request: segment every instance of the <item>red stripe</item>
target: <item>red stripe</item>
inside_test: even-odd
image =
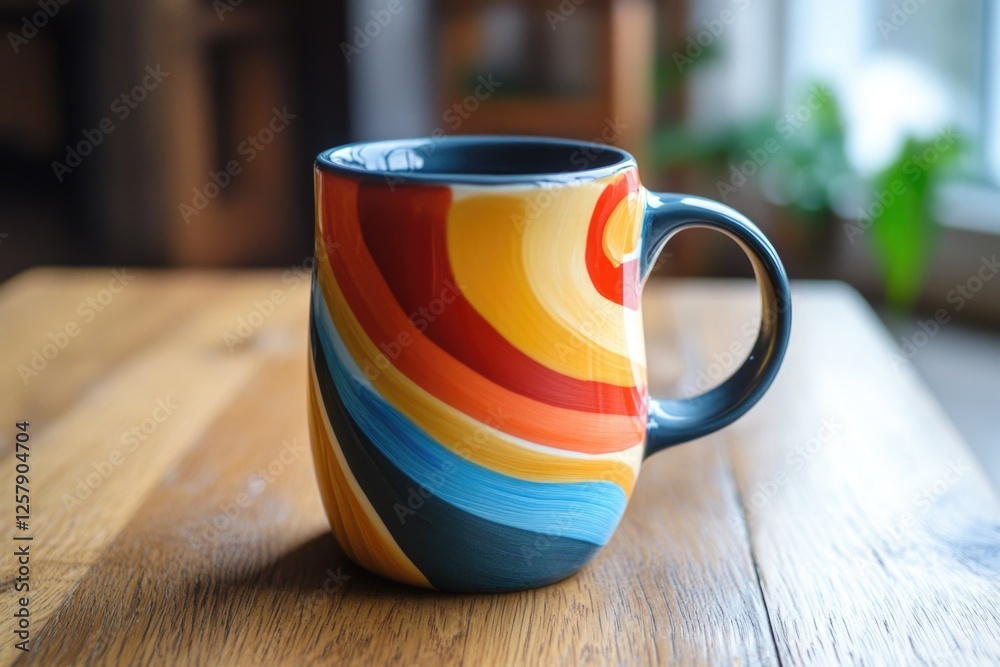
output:
[[[357,199],[359,182],[323,173],[320,180],[318,224],[330,258],[321,260],[317,267],[321,284],[333,282],[372,343],[379,346],[397,369],[429,394],[480,422],[490,424],[499,419],[499,429],[514,436],[536,443],[561,449],[595,454],[622,451],[643,441],[646,424],[646,413],[634,417],[564,409],[531,399],[498,385],[464,365],[420,332],[409,320],[398,304],[368,250],[359,227]],[[405,349],[386,350],[385,344],[403,340],[406,335]]]
[[[396,299],[418,329],[452,356],[487,379],[520,395],[554,406],[597,413],[644,416],[644,394],[640,389],[572,378],[542,365],[513,346],[475,310],[458,289],[448,257],[446,229],[451,197],[450,188],[423,186],[396,186],[392,192],[380,184],[363,183],[359,189],[358,208],[365,244]]]
[[[588,232],[586,252],[586,262],[589,274],[596,289],[606,298],[633,310],[639,309],[639,261],[634,259],[615,267],[603,251],[603,239],[606,226],[611,214],[622,199],[630,193],[638,191],[638,182],[636,172],[630,169],[605,188],[599,198],[594,210]]]

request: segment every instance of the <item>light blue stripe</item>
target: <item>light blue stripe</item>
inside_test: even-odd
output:
[[[359,380],[361,373],[335,329],[320,290],[314,288],[312,305],[323,348],[336,386],[345,405],[360,429],[391,462],[431,493],[463,510],[487,520],[548,535],[568,537],[599,545],[607,542],[624,512],[627,501],[624,491],[615,483],[603,481],[573,483],[539,482],[526,480],[496,472],[460,457],[437,442],[384,400],[365,382]],[[419,501],[420,488],[413,489],[415,506]]]

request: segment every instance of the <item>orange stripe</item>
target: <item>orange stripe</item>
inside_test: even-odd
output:
[[[432,395],[480,422],[494,425],[500,430],[529,441],[557,448],[593,454],[616,452],[632,447],[643,440],[645,425],[643,420],[623,415],[596,414],[552,406],[530,399],[493,383],[454,359],[420,332],[397,304],[388,286],[378,270],[361,236],[357,214],[357,182],[323,173],[325,178],[321,228],[330,249],[329,262],[321,257],[317,269],[326,300],[339,330],[344,334],[344,324],[337,312],[335,291],[341,291],[348,307],[374,344],[388,344],[395,341],[410,341],[392,362],[398,369]],[[374,359],[355,359],[361,369],[376,367]]]
[[[385,526],[377,526],[372,522],[381,520],[372,518],[356,497],[333,448],[340,446],[330,440],[324,420],[324,412],[317,399],[314,384],[312,364],[310,361],[310,382],[309,387],[311,444],[316,463],[317,476],[324,505],[332,530],[345,553],[355,562],[372,571],[385,577],[423,587],[431,587],[425,576],[412,564],[392,538]]]

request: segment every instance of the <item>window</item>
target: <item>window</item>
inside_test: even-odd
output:
[[[915,120],[930,114],[960,131],[966,142],[969,155],[962,182],[944,187],[938,205],[938,216],[944,224],[1000,234],[1000,0],[956,0],[948,3],[931,0],[845,0],[835,3],[817,3],[810,0],[790,0],[786,3],[784,77],[786,100],[793,99],[810,80],[828,81],[844,99],[877,63],[891,62],[910,71],[921,82],[919,96],[895,94],[893,76],[885,80],[886,85],[875,87],[874,94],[882,95],[886,104],[915,106],[905,115]],[[864,143],[878,143],[877,135]]]

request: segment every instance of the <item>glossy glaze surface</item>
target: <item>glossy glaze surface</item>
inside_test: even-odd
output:
[[[633,159],[619,150],[561,140],[474,137],[351,145],[320,154],[315,170],[317,259],[313,280],[310,329],[310,424],[318,479],[333,531],[349,557],[372,571],[405,583],[451,591],[508,591],[550,584],[579,571],[608,541],[624,513],[644,456],[725,426],[751,407],[771,383],[786,346],[790,323],[785,276],[771,246],[749,221],[719,204],[700,199],[647,193],[640,185]],[[690,226],[706,226],[731,235],[751,256],[762,290],[765,319],[753,354],[729,381],[704,396],[682,401],[651,401],[647,392],[640,291],[655,255],[672,234]]]
[[[472,186],[390,185],[317,171],[318,237],[327,251],[318,258],[313,295],[311,335],[312,426],[324,496],[337,538],[353,558],[370,569],[404,582],[449,590],[501,590],[541,585],[574,573],[606,543],[624,511],[642,458],[646,419],[645,361],[638,301],[638,242],[643,216],[635,170],[629,167],[607,178],[557,187],[481,188]]]

